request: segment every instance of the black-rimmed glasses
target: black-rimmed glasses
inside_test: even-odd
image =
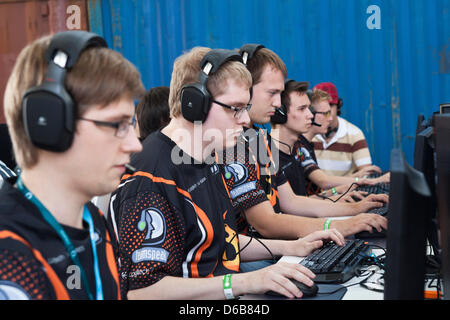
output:
[[[332,116],[331,115],[331,110],[330,110],[326,112],[323,112],[315,111],[312,113],[317,114],[322,114],[326,117]]]
[[[119,138],[125,138],[128,132],[130,126],[134,126],[134,125],[133,121],[128,120],[124,120],[116,122],[110,122],[91,119],[84,118],[79,116],[78,120],[83,120],[92,122],[96,125],[99,126],[110,127],[115,129],[115,136]]]
[[[246,109],[247,112],[251,109],[252,105],[253,104],[248,104],[244,107],[240,107],[231,106],[221,102],[214,100],[211,101],[225,108],[233,110],[235,112],[234,115],[235,118],[239,118],[243,113]]]

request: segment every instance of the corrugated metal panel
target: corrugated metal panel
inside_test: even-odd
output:
[[[278,53],[288,67],[289,77],[308,81],[313,85],[327,80],[336,83],[340,96],[344,99],[343,116],[360,127],[366,134],[374,161],[385,170],[389,168],[389,152],[392,147],[401,147],[406,154],[408,160],[411,164],[417,115],[421,112],[428,117],[437,109],[439,103],[450,101],[450,0],[301,0],[170,0],[94,1],[88,0],[91,30],[106,36],[107,42],[136,64],[140,70],[147,88],[169,84],[173,61],[185,50],[195,46],[237,48],[248,42],[259,42]],[[372,20],[374,12],[366,10],[374,4],[380,9],[379,20]],[[368,22],[380,22],[380,29],[369,29]]]
[[[6,84],[17,57],[22,48],[32,41],[46,34],[62,31],[75,26],[82,30],[88,30],[88,24],[86,0],[49,0],[45,1],[27,0],[16,0],[0,1],[0,123],[5,123],[3,111],[3,95]],[[76,6],[79,11],[79,20],[72,20],[73,15],[70,6]]]

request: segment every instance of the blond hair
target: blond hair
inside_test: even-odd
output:
[[[311,97],[311,105],[315,104],[322,101],[330,101],[331,99],[330,95],[325,91],[318,89],[314,89],[314,90]]]
[[[194,47],[188,52],[180,56],[175,60],[171,79],[169,101],[170,114],[171,118],[178,117],[181,115],[181,90],[183,86],[190,83],[199,82],[198,77],[200,70],[200,63],[203,58],[211,49],[206,47]],[[232,79],[250,88],[252,84],[251,76],[245,65],[236,61],[230,61],[225,63],[214,73],[208,76],[207,89],[213,97],[221,94],[225,92],[227,88],[227,80]]]
[[[95,105],[105,106],[124,97],[136,99],[146,92],[141,81],[140,75],[136,68],[118,52],[105,48],[94,47],[83,51],[74,67],[67,72],[65,86],[77,106],[77,116],[81,116],[86,110]],[[22,117],[22,97],[25,91],[42,83],[49,64],[44,56],[53,36],[44,36],[27,45],[20,53],[7,83],[4,96],[5,115],[13,146],[16,162],[21,168],[32,168],[38,161],[38,150],[31,142],[26,134]]]

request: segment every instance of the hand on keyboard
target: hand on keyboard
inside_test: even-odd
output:
[[[327,230],[317,231],[311,233],[304,237],[292,242],[291,252],[287,255],[300,256],[306,256],[315,250],[323,246],[324,243],[332,241],[338,245],[341,246],[345,244],[345,240],[343,235],[339,231],[335,229],[331,229]]]
[[[342,220],[333,220],[331,224],[332,227],[338,229],[343,236],[346,237],[350,236],[362,231],[372,231],[375,229],[380,232],[384,229],[387,230],[387,219],[384,217],[376,214],[366,213],[362,213],[348,219]]]
[[[377,208],[384,206],[384,204],[389,202],[389,196],[385,194],[371,194],[362,200],[354,204],[357,208],[357,213],[368,212],[372,209]]]

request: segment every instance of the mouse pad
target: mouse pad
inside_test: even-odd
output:
[[[342,285],[338,284],[317,284],[319,289],[317,295],[314,297],[305,297],[300,300],[341,300],[346,292],[347,292],[347,288]],[[245,300],[284,300],[289,299],[284,297],[267,295],[245,295],[239,298]]]
[[[341,300],[347,291],[347,288],[342,285],[338,284],[317,284],[317,285],[319,289],[317,295],[314,297],[307,297],[301,299],[308,300]]]

